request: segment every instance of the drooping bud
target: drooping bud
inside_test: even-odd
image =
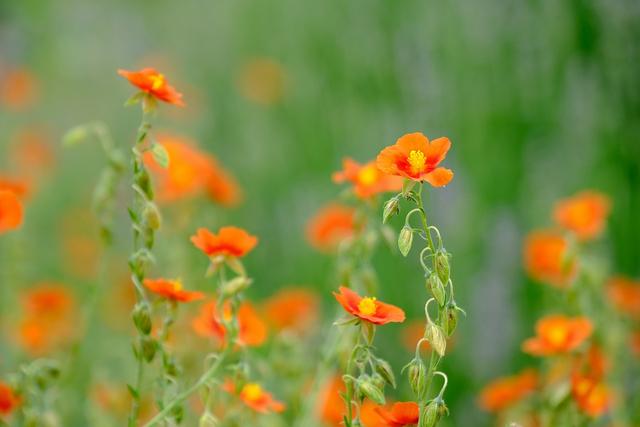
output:
[[[156,204],[152,202],[147,202],[144,207],[143,216],[146,223],[151,230],[156,230],[160,228],[161,224],[161,215],[159,210]]]
[[[246,289],[252,283],[252,279],[245,276],[238,276],[223,284],[221,290],[222,294],[226,297],[230,297]]]
[[[151,331],[152,325],[150,308],[148,304],[149,303],[141,302],[135,305],[132,316],[134,323],[139,332],[147,336]]]
[[[445,331],[447,336],[451,336],[454,332],[457,326],[458,319],[457,306],[453,303],[448,303],[445,312]]]
[[[384,394],[381,389],[376,386],[371,379],[367,377],[367,378],[358,381],[357,385],[359,393],[368,398],[372,401],[379,404],[385,404],[385,399]]]
[[[411,388],[414,394],[418,396],[422,396],[425,390],[426,380],[426,367],[421,359],[415,358],[402,370],[407,369],[408,373],[408,377]]]
[[[421,412],[418,427],[435,427],[441,418],[449,412],[444,402],[440,396],[436,396]]]
[[[413,232],[411,228],[406,224],[401,230],[398,237],[398,247],[401,254],[406,257],[411,249],[412,245],[413,237]]]
[[[441,308],[445,304],[446,294],[445,288],[442,282],[437,274],[432,272],[427,279],[427,286],[433,296]]]
[[[425,332],[425,337],[430,343],[432,347],[441,357],[445,355],[446,347],[446,339],[444,333],[440,327],[433,323],[429,322],[426,327]]]
[[[397,196],[395,196],[387,201],[384,206],[383,211],[383,224],[386,224],[390,218],[398,214],[399,212],[399,200]]]
[[[392,386],[394,389],[396,386],[396,380],[392,369],[390,364],[386,361],[382,359],[376,359],[375,364],[376,372],[383,378],[385,382]]]
[[[199,421],[199,427],[219,427],[219,422],[211,413],[207,412],[206,413],[202,415]]]
[[[157,344],[154,339],[148,336],[144,336],[140,338],[140,352],[145,361],[149,363],[154,359],[156,352],[157,348]]]
[[[442,250],[441,250],[436,253],[435,258],[436,270],[438,275],[440,279],[443,283],[448,283],[450,276],[450,269],[448,257],[448,254]]]

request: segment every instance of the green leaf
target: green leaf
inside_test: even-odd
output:
[[[154,143],[151,149],[153,157],[156,163],[157,163],[164,168],[168,168],[170,160],[169,154],[164,146],[158,143]]]

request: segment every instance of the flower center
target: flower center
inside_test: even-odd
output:
[[[183,285],[181,281],[179,280],[174,280],[172,283],[174,292],[175,291],[180,291],[183,289]]]
[[[360,314],[367,315],[372,315],[376,313],[377,308],[375,303],[377,298],[373,297],[365,297],[359,302],[358,307]]]
[[[161,88],[163,86],[164,82],[164,75],[162,74],[158,74],[150,76],[150,78],[152,85],[152,90],[157,90]]]
[[[364,166],[359,172],[358,175],[358,180],[361,184],[366,185],[370,185],[376,182],[377,175],[377,171],[374,165]]]
[[[563,344],[566,340],[568,333],[568,332],[565,328],[557,327],[550,330],[548,337],[549,342],[557,346]]]
[[[241,393],[245,398],[246,400],[253,401],[260,399],[263,393],[262,387],[256,383],[247,383],[243,388]]]
[[[416,173],[420,172],[424,169],[426,162],[426,156],[422,151],[418,150],[411,150],[407,159],[410,166],[411,166],[412,172]]]

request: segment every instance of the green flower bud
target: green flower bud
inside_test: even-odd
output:
[[[411,249],[412,245],[413,237],[413,231],[409,226],[405,225],[401,230],[398,237],[398,247],[402,255],[406,257]]]
[[[133,320],[136,327],[138,331],[144,335],[148,335],[151,331],[152,326],[151,317],[151,311],[148,303],[143,302],[136,304],[136,305],[133,311]]]
[[[432,347],[441,357],[445,355],[446,347],[446,339],[444,333],[441,328],[433,323],[428,323],[425,330],[425,337],[430,343]]]
[[[238,276],[233,279],[227,282],[222,285],[221,291],[225,297],[230,297],[248,288],[252,281],[250,278],[243,276]]]
[[[397,196],[388,200],[385,204],[383,210],[383,224],[386,224],[390,218],[398,214],[399,212],[399,200]]]
[[[457,308],[454,302],[447,305],[445,312],[445,331],[447,336],[451,336],[454,332],[457,326],[458,318]]]
[[[368,398],[372,401],[379,404],[385,404],[385,398],[383,393],[381,389],[376,386],[371,379],[367,378],[366,379],[358,381],[357,385],[359,393],[364,396]]]
[[[436,270],[438,275],[440,279],[443,283],[448,283],[450,276],[450,269],[448,257],[447,253],[443,251],[438,251],[435,256],[435,260]]]
[[[219,422],[211,413],[207,412],[203,414],[199,421],[199,427],[219,427]]]
[[[405,367],[408,371],[408,377],[411,388],[414,394],[418,396],[422,396],[425,391],[426,381],[426,367],[421,359],[415,358]]]
[[[161,215],[158,208],[156,204],[152,202],[147,202],[144,209],[143,214],[144,219],[149,228],[156,230],[160,228],[161,224]]]
[[[392,369],[390,364],[386,361],[381,359],[375,359],[375,368],[377,373],[383,378],[385,382],[392,386],[394,389],[396,386],[396,380]]]
[[[442,282],[436,273],[431,273],[427,279],[427,286],[439,305],[439,306],[443,307],[445,303],[446,293],[445,288]]]
[[[148,336],[144,336],[140,338],[140,353],[146,362],[149,363],[154,359],[156,352],[157,348],[157,344],[154,339]]]

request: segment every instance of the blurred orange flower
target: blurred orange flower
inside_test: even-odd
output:
[[[318,404],[318,412],[321,420],[333,426],[338,426],[342,425],[343,417],[346,412],[344,402],[341,395],[346,389],[343,380],[339,375],[334,375],[323,387],[319,395]]]
[[[585,317],[579,317],[571,318],[561,315],[550,315],[539,320],[536,324],[536,336],[525,341],[522,346],[523,351],[530,354],[538,356],[547,356],[570,352],[580,346],[583,342],[589,338],[593,330],[593,326],[590,320]]]
[[[192,243],[199,249],[207,255],[211,257],[219,256],[242,257],[252,250],[258,244],[258,238],[237,227],[231,226],[227,226],[219,229],[218,235],[205,228],[199,228],[194,236],[191,237]]]
[[[7,384],[0,382],[0,416],[4,416],[9,414],[20,404],[20,400],[11,387]]]
[[[226,335],[226,329],[223,323],[231,320],[231,306],[229,302],[225,302],[221,320],[216,300],[202,306],[199,315],[193,319],[192,324],[195,331],[200,335],[206,337],[213,337],[223,342]],[[259,316],[251,304],[247,302],[243,302],[238,309],[237,314],[239,329],[238,344],[250,346],[258,346],[264,343],[267,337],[267,328],[265,323]]]
[[[37,101],[38,95],[38,84],[36,78],[30,71],[25,68],[15,68],[10,70],[3,76],[0,82],[0,99],[3,105],[8,109],[15,111],[23,111],[32,106]]]
[[[449,169],[438,166],[444,159],[451,146],[450,140],[445,137],[439,138],[429,142],[428,138],[419,132],[404,135],[396,141],[395,145],[384,148],[377,157],[376,164],[383,173],[400,176],[416,181],[425,181],[436,187],[440,187],[449,183],[453,177],[453,172]]]
[[[41,127],[32,126],[32,127],[21,129],[12,136],[11,151],[10,156],[15,170],[27,174],[31,178],[36,179],[52,168],[55,162],[55,155],[54,148],[47,130]]]
[[[339,288],[339,293],[333,292],[334,296],[346,311],[360,319],[378,325],[382,325],[393,322],[403,322],[405,319],[405,314],[403,310],[398,307],[378,301],[375,297],[362,297],[347,287],[343,286]]]
[[[281,402],[275,399],[272,394],[264,390],[261,385],[254,383],[246,383],[239,392],[239,397],[242,402],[250,408],[257,412],[264,414],[274,412],[278,413],[284,411],[285,405]]]
[[[612,305],[620,312],[636,318],[640,318],[640,281],[633,280],[629,278],[621,276],[617,276],[610,279],[606,286],[606,290],[608,298]]]
[[[373,161],[362,165],[349,158],[343,159],[343,170],[333,174],[333,181],[337,183],[349,182],[353,185],[354,193],[359,197],[364,199],[369,198],[383,192],[400,191],[403,185],[403,181],[401,177],[397,176],[387,175],[380,170]]]
[[[246,98],[255,103],[268,106],[276,103],[281,100],[284,93],[285,85],[285,72],[281,64],[269,58],[256,58],[246,63],[241,70],[237,83],[239,90]]]
[[[165,149],[169,156],[169,164],[166,168],[158,164],[150,151],[146,151],[143,158],[146,166],[150,169],[157,181],[156,185],[158,190],[157,199],[161,202],[169,202],[193,196],[203,192],[207,194],[212,200],[224,206],[232,206],[238,203],[242,197],[241,190],[234,177],[222,167],[214,156],[198,149],[194,142],[185,137],[168,134],[159,134],[156,139]]]
[[[32,355],[40,355],[48,352],[59,346],[68,342],[78,330],[78,326],[75,321],[75,301],[67,288],[62,285],[54,283],[43,283],[26,292],[22,298],[23,318],[19,325],[18,336],[19,344]]]
[[[0,175],[0,191],[8,191],[12,192],[20,198],[24,198],[28,195],[29,191],[29,185],[25,181]]]
[[[417,403],[413,402],[396,402],[389,408],[382,406],[377,407],[377,411],[389,427],[398,427],[416,425],[419,420],[419,407]]]
[[[629,344],[632,351],[636,356],[640,357],[640,331],[634,331],[631,335],[629,340]]]
[[[479,401],[480,406],[487,411],[494,412],[499,412],[515,404],[535,391],[538,384],[538,375],[536,371],[532,369],[526,369],[516,375],[500,378],[490,383],[484,387],[480,394]]]
[[[142,91],[164,102],[178,106],[184,106],[182,99],[182,94],[178,92],[175,88],[168,84],[164,76],[153,68],[145,68],[138,71],[130,71],[119,69],[118,74],[124,77],[133,85],[137,87]]]
[[[592,417],[598,417],[604,414],[611,406],[613,394],[611,390],[603,383],[587,375],[576,374],[572,376],[571,386],[572,384],[572,395],[578,406],[583,412]]]
[[[554,231],[548,230],[531,232],[525,240],[524,249],[524,262],[527,273],[536,280],[561,288],[566,287],[574,277],[577,271],[577,262],[569,253],[569,243],[562,235]]]
[[[144,279],[144,285],[153,292],[169,300],[180,302],[190,302],[200,300],[206,297],[204,293],[196,291],[187,291],[183,289],[183,285],[179,280],[155,279],[148,279]]]
[[[310,219],[307,225],[306,230],[307,239],[313,247],[321,251],[329,251],[334,250],[342,241],[352,237],[356,229],[355,220],[355,209],[347,206],[332,203],[324,207],[315,215]]]
[[[302,333],[308,330],[310,326],[315,324],[319,314],[319,299],[316,294],[307,289],[301,288],[286,288],[279,291],[264,302],[263,309],[266,317],[270,324],[278,331],[287,330],[291,330]]]
[[[14,192],[6,190],[0,190],[0,234],[17,229],[23,223],[23,207],[18,197]]]
[[[593,191],[585,191],[566,199],[560,201],[556,204],[553,214],[555,221],[561,226],[573,232],[581,240],[588,240],[599,236],[602,232],[606,224],[607,217],[610,211],[611,202],[607,196],[601,193]]]

